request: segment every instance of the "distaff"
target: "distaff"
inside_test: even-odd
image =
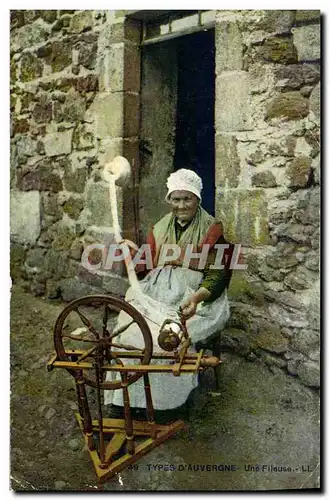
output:
[[[131,168],[129,162],[124,157],[118,156],[104,166],[103,177],[109,184],[109,194],[112,218],[116,244],[121,245],[123,247],[123,253],[125,257],[125,263],[127,270],[129,282],[131,287],[142,293],[132,261],[128,245],[121,235],[118,216],[117,202],[116,189],[116,185],[123,187],[128,183],[131,175]]]

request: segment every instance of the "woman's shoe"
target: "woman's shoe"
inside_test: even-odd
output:
[[[109,413],[109,417],[107,418],[124,419],[125,417],[124,410],[124,406],[118,406],[113,404],[110,406]],[[140,420],[138,421],[146,420],[147,418],[146,414],[146,410],[142,408],[131,408],[131,416],[132,420]]]
[[[160,424],[165,425],[170,424],[178,420],[186,420],[188,416],[188,409],[186,404],[184,404],[179,407],[173,409],[165,410],[155,410],[155,420],[157,424]]]

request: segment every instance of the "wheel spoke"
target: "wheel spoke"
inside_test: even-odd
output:
[[[107,303],[105,306],[103,318],[103,337],[109,337],[110,334],[107,328],[107,324],[109,315],[109,309]]]
[[[94,334],[97,339],[101,338],[100,337],[98,333],[95,329],[92,324],[88,319],[88,318],[81,313],[77,307],[75,310],[79,316],[81,320],[90,331]]]
[[[85,342],[92,343],[96,343],[99,341],[95,340],[89,339],[78,336],[73,336],[69,334],[65,335],[62,335],[62,338],[67,338],[72,340]]]
[[[126,325],[125,325],[121,327],[117,330],[114,330],[110,336],[110,340],[117,336],[123,332],[128,328],[135,322],[134,318],[133,320]]]
[[[113,343],[112,342],[111,347],[114,347],[127,350],[141,351],[142,352],[145,350],[140,348],[139,348],[135,346],[119,343]]]
[[[97,349],[98,345],[92,347],[92,348],[88,350],[84,353],[78,358],[77,363],[81,362],[82,361],[93,354],[93,352]]]

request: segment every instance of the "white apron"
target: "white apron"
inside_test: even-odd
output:
[[[127,291],[125,299],[143,315],[149,326],[153,340],[154,352],[164,352],[158,345],[157,341],[161,325],[168,318],[179,320],[177,312],[182,302],[198,289],[203,277],[202,272],[186,268],[171,266],[152,269],[140,283],[143,294],[137,293],[131,286]],[[177,377],[170,373],[154,373],[149,375],[153,403],[155,409],[162,410],[173,409],[185,403],[190,393],[197,385],[197,374],[182,374]],[[187,329],[193,345],[189,348],[189,352],[196,352],[193,346],[198,342],[223,329],[229,317],[229,306],[226,289],[220,297],[211,303],[199,303],[195,315],[186,322]],[[129,386],[130,403],[132,407],[142,408],[146,407],[143,376],[138,381]],[[140,348],[144,347],[143,336],[134,323],[127,330],[117,337],[115,341],[133,345]],[[122,390],[112,391],[108,390],[104,391],[104,403],[122,406],[123,402]],[[116,328],[129,323],[132,319],[122,310],[118,316]],[[106,378],[108,380],[120,379],[120,373],[108,372]],[[121,360],[126,364],[131,364],[135,361],[131,360]],[[169,364],[167,360],[157,360],[157,363]],[[151,362],[156,363],[156,359]]]

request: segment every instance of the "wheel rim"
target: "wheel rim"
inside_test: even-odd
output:
[[[67,352],[63,344],[63,338],[68,337],[62,333],[64,324],[70,313],[79,311],[79,307],[94,307],[97,305],[106,307],[111,311],[119,312],[123,311],[129,315],[139,328],[144,340],[143,358],[137,363],[145,365],[149,363],[152,356],[153,344],[149,327],[146,321],[139,311],[127,302],[116,297],[99,295],[92,295],[79,298],[73,301],[67,305],[57,319],[54,329],[54,344],[59,361],[70,361],[70,356]],[[113,381],[101,381],[100,384],[101,389],[110,390],[114,390],[122,388],[122,380],[115,380]],[[135,382],[144,375],[141,373],[128,373],[127,382],[129,385]],[[97,387],[98,383],[84,370],[84,375],[85,383],[93,387]],[[76,371],[72,369],[66,369],[72,376],[76,376]],[[97,347],[97,338],[94,342]],[[100,336],[101,340],[105,337]]]

